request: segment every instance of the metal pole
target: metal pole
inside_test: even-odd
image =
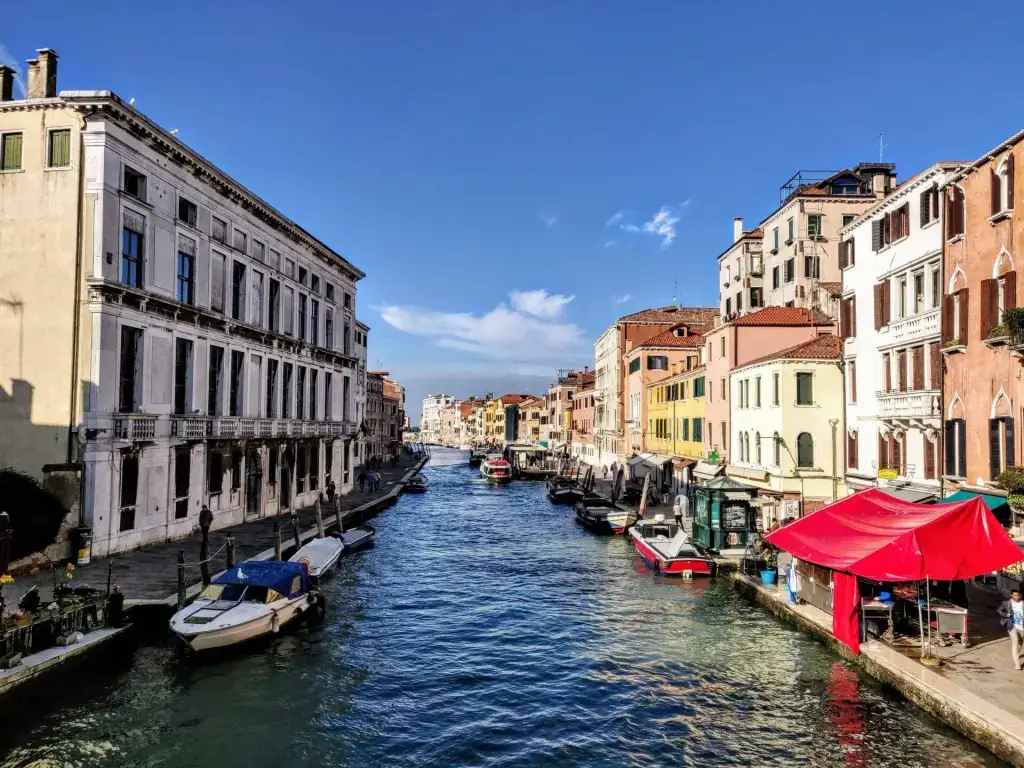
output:
[[[837,430],[839,419],[830,419],[830,423],[832,428],[832,498],[833,504],[837,499],[838,486],[837,465]]]
[[[177,557],[177,607],[179,611],[185,607],[186,595],[185,558],[185,554],[183,550],[179,550]]]

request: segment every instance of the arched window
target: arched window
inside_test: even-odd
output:
[[[797,438],[797,466],[800,468],[812,468],[814,465],[813,448],[813,440],[809,433],[805,432],[799,434]]]
[[[780,456],[781,444],[779,435],[776,431],[773,435],[773,464],[776,466],[781,466]]]
[[[997,167],[992,177],[992,215],[1000,214],[1013,208],[1014,203],[1012,194],[1014,169],[1012,155],[1007,155]]]
[[[762,464],[761,439],[760,433],[758,431],[755,435],[755,448],[756,462],[759,466]]]
[[[737,436],[739,458],[740,462],[744,460],[744,452],[743,433],[739,432]]]

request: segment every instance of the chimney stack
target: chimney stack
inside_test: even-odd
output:
[[[38,58],[28,60],[27,85],[27,99],[50,98],[57,96],[57,64],[58,54],[53,50],[45,48],[37,50]]]
[[[743,232],[743,217],[736,217],[733,219],[734,229],[734,243],[739,241],[741,239]]]
[[[11,66],[0,65],[0,102],[13,101],[14,70]]]

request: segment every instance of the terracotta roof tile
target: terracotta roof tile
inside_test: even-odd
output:
[[[746,363],[743,367],[754,365],[775,360],[793,359],[798,360],[838,360],[842,353],[842,340],[838,337],[831,334],[824,334],[818,336],[814,339],[784,350],[761,357]]]
[[[677,336],[671,329],[655,336],[639,345],[638,348],[650,348],[654,347],[671,348],[698,348],[704,345],[704,335],[695,335]]]
[[[766,325],[794,326],[809,325],[827,325],[833,323],[822,314],[798,307],[767,307],[756,312],[738,318],[732,322],[736,325],[761,326]]]
[[[818,285],[831,296],[838,296],[842,294],[842,282],[822,281]]]
[[[504,405],[520,404],[527,396],[519,394],[505,394],[496,399]]]
[[[761,238],[764,236],[764,232],[763,228],[759,228],[749,231],[743,233],[743,238]]]
[[[669,306],[665,307],[645,309],[639,312],[624,316],[619,318],[619,322],[638,323],[695,323],[705,325],[710,324],[718,312],[718,308],[708,307],[682,307]]]

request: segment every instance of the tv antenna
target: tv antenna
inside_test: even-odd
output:
[[[890,146],[884,142],[884,137],[882,133],[878,133],[879,163],[883,162],[883,155],[884,149]]]

